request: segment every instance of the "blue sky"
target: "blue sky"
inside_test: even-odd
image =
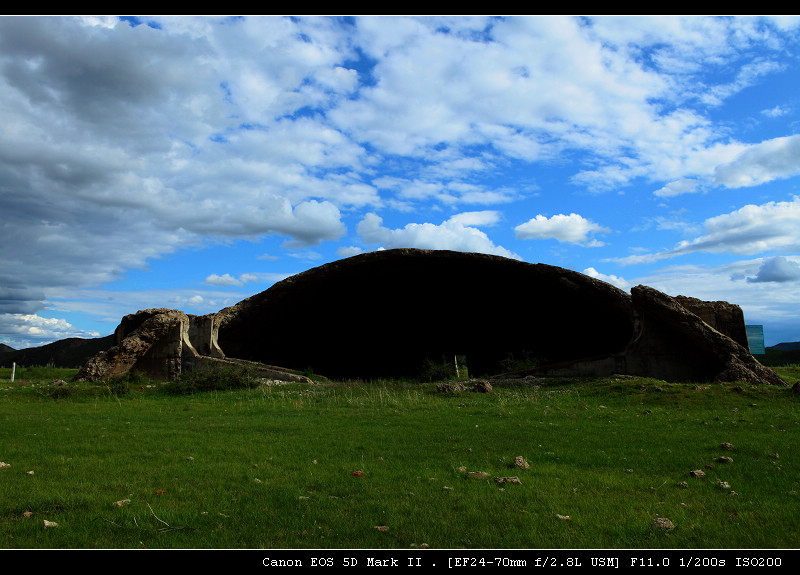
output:
[[[764,325],[766,345],[800,340],[800,26],[798,18],[716,17],[527,17],[168,17],[0,17],[0,342],[18,349],[67,338],[111,334],[123,315],[152,307],[169,307],[195,314],[215,312],[263,290],[287,276],[357,253],[400,247],[475,251],[561,266],[603,279],[624,289],[643,283],[670,294],[729,301],[743,307],[746,323]]]

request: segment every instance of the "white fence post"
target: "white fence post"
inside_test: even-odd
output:
[[[12,362],[12,363],[11,382],[13,383],[14,382],[15,374],[15,369],[16,365],[15,362]]]

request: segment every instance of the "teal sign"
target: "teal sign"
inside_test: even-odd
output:
[[[746,325],[746,332],[750,353],[754,355],[760,354],[762,355],[766,353],[764,344],[763,325]]]

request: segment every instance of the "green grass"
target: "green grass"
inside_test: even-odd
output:
[[[673,384],[631,377],[590,380],[544,380],[524,385],[496,385],[492,393],[437,393],[435,384],[338,382],[172,393],[170,387],[137,377],[100,384],[51,385],[52,379],[68,380],[76,370],[17,369],[15,383],[9,383],[10,370],[0,370],[0,460],[11,466],[0,470],[0,548],[410,548],[424,544],[434,548],[800,548],[800,462],[795,451],[800,431],[800,400],[789,389],[730,384]],[[649,526],[654,517],[670,518],[676,527],[664,533]],[[800,378],[800,367],[775,368],[790,384]],[[494,477],[517,476],[522,484],[496,485]],[[514,457],[522,455],[531,468],[513,468]],[[472,470],[489,473],[488,479],[470,479]],[[690,477],[693,469],[704,469],[704,479]],[[59,527],[43,529],[43,520],[57,522]],[[722,450],[722,442],[732,443],[734,450]],[[714,461],[727,454],[733,463]],[[730,483],[726,490],[718,486],[717,479]],[[118,508],[113,502],[131,500]]]

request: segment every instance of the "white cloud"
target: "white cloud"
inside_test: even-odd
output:
[[[729,163],[718,166],[715,171],[715,179],[717,184],[732,188],[755,186],[778,179],[783,179],[800,174],[800,135],[794,135],[764,141],[748,148]]]
[[[614,275],[608,275],[600,273],[593,267],[589,267],[584,270],[583,273],[589,276],[611,284],[623,290],[629,290],[631,286],[631,283],[621,277]]]
[[[45,345],[54,341],[73,337],[86,338],[99,337],[99,332],[82,330],[75,327],[63,319],[53,318],[46,318],[36,314],[0,314],[0,341],[16,349],[33,346]]]
[[[747,277],[747,281],[752,283],[771,282],[781,283],[790,282],[796,282],[800,280],[800,265],[795,261],[782,257],[778,256],[776,257],[764,260],[755,277]]]
[[[670,197],[690,193],[694,193],[698,191],[699,183],[697,180],[685,178],[683,179],[668,183],[660,189],[654,192],[654,195],[661,197]]]
[[[501,246],[495,245],[485,233],[474,227],[465,225],[455,219],[448,220],[439,225],[428,223],[411,223],[399,229],[389,229],[382,225],[383,219],[374,213],[368,213],[358,225],[357,229],[364,242],[368,244],[379,244],[386,249],[407,247],[413,248],[447,250],[484,253],[519,259],[519,256]]]
[[[748,205],[732,212],[707,219],[704,223],[705,234],[693,239],[680,242],[676,247],[660,252],[635,255],[616,259],[617,263],[628,264],[649,263],[696,252],[723,253],[743,255],[753,255],[778,250],[786,252],[800,251],[800,197],[795,197],[792,201],[778,202],[771,202],[761,205]]]
[[[222,275],[212,274],[206,277],[205,282],[210,285],[221,286],[242,286],[245,282],[241,279],[237,279],[227,273]]]
[[[337,249],[337,256],[342,258],[346,258],[358,255],[364,252],[362,248],[355,246],[342,246]]]
[[[501,217],[499,212],[492,210],[486,210],[482,211],[465,212],[454,215],[448,220],[465,226],[491,226],[496,224],[500,221]]]
[[[765,117],[772,118],[777,118],[785,115],[789,113],[789,111],[786,107],[782,106],[776,106],[770,109],[766,109],[761,112]]]
[[[609,232],[610,230],[574,213],[568,215],[562,214],[555,215],[550,218],[540,214],[526,222],[515,227],[516,237],[522,239],[555,239],[561,242],[565,242],[593,246],[602,245],[602,243],[589,238],[591,234]]]

